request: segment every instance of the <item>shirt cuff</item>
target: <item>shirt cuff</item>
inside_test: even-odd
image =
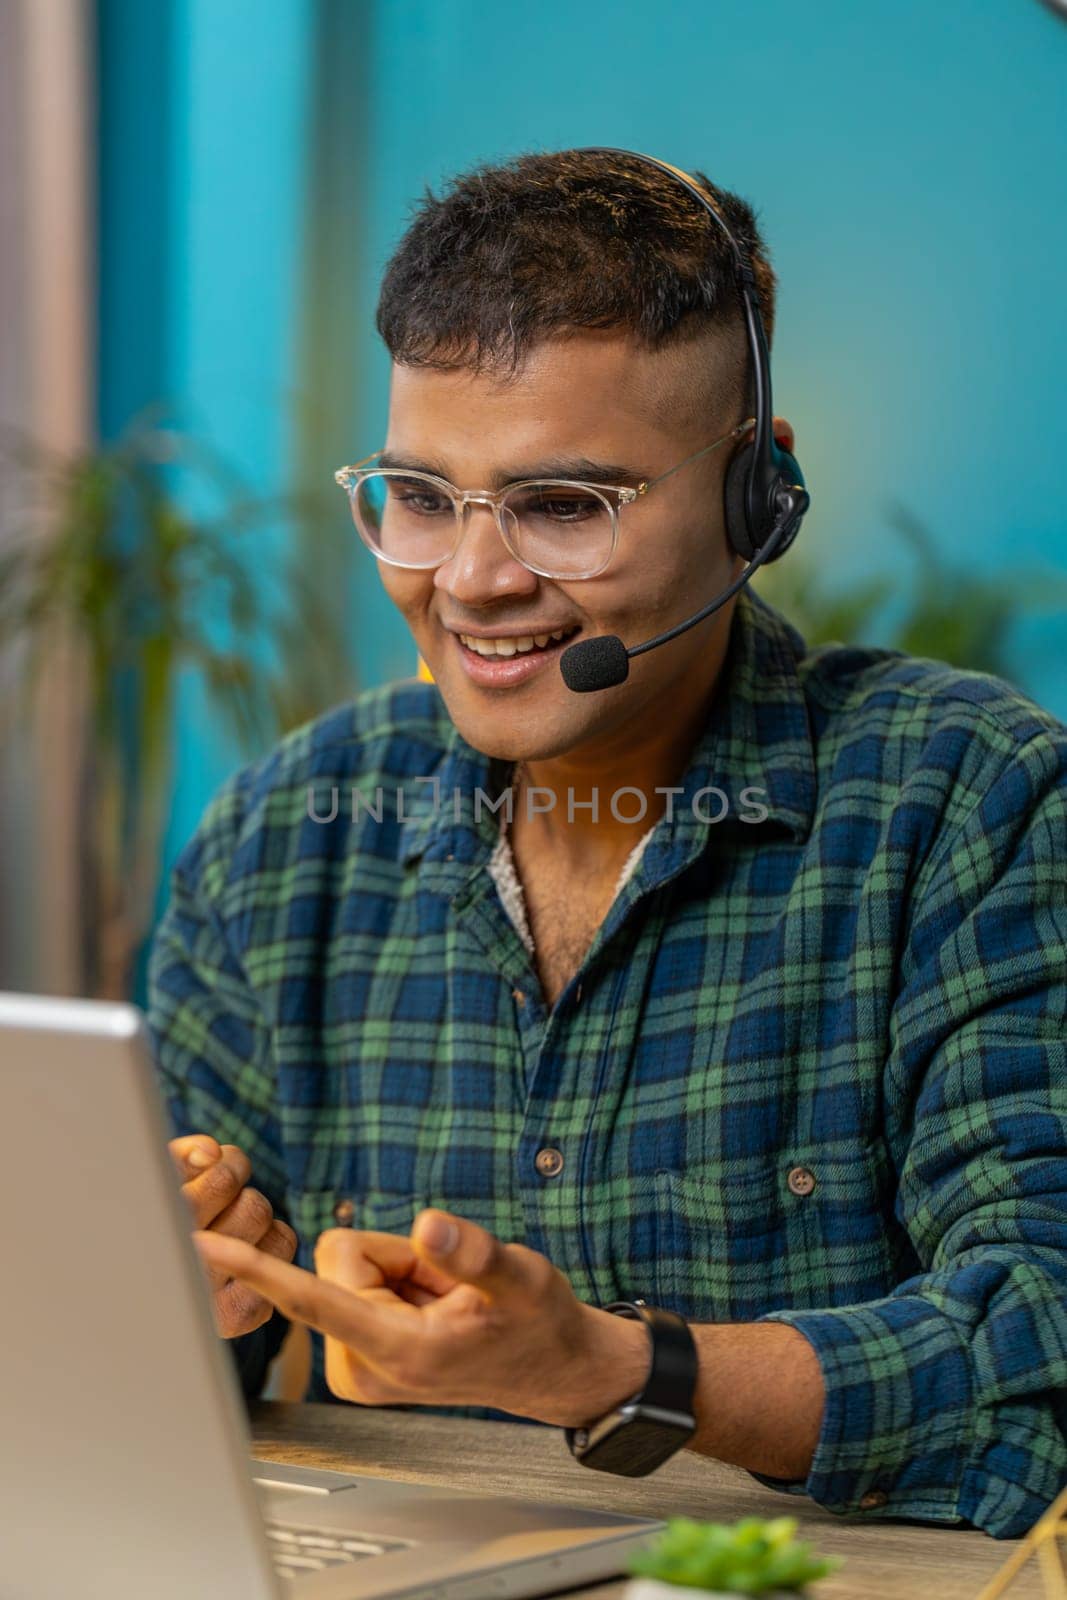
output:
[[[884,1299],[840,1309],[779,1311],[757,1319],[791,1324],[809,1340],[819,1360],[825,1387],[825,1411],[809,1473],[802,1486],[764,1477],[758,1480],[793,1493],[803,1491],[828,1510],[940,1523],[967,1523],[996,1538],[1019,1538],[1031,1528],[1063,1488],[1067,1449],[1067,1408],[1030,1376],[1044,1353],[1018,1312],[1004,1314],[993,1362],[975,1352],[973,1336],[934,1299],[961,1289],[955,1277],[949,1287],[918,1278]],[[1055,1377],[1056,1367],[1045,1357],[1045,1366]],[[988,1348],[990,1317],[983,1323]]]
[[[757,1320],[787,1323],[806,1337],[818,1356],[825,1388],[825,1406],[818,1439],[807,1478],[797,1482],[753,1474],[760,1482],[787,1493],[805,1493],[829,1511],[945,1523],[968,1521],[960,1505],[961,1487],[975,1442],[969,1355],[958,1330],[943,1312],[916,1294],[841,1309],[772,1312]]]

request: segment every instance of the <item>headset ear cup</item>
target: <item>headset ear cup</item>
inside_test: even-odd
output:
[[[752,469],[755,447],[750,443],[741,448],[729,462],[724,485],[725,519],[727,536],[733,550],[746,561],[751,560],[761,542],[768,537],[774,525],[769,513],[766,526],[754,530],[750,528],[746,506],[746,493],[748,477]],[[780,449],[776,482],[803,485],[804,481],[796,457]],[[780,544],[768,560],[769,564],[784,555],[796,536],[798,524],[789,539]]]
[[[780,453],[780,480],[790,485],[804,486],[804,478],[795,456],[783,450]],[[771,563],[784,556],[793,543],[799,530],[800,522],[798,521],[787,539],[783,540],[769,559]]]
[[[749,529],[745,500],[747,483],[754,456],[754,445],[750,443],[736,451],[727,467],[724,488],[725,527],[728,540],[735,553],[747,561],[753,557],[754,548]]]

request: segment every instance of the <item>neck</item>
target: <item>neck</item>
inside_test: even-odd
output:
[[[721,671],[726,645],[725,630],[713,658],[710,685],[707,674],[693,675],[697,687],[687,693],[685,683],[672,682],[657,701],[641,709],[641,728],[650,730],[640,744],[634,737],[632,721],[609,739],[552,758],[521,760],[513,769],[513,844],[531,851],[542,850],[585,871],[616,872],[636,844],[665,814],[669,797],[658,791],[679,785],[704,728]]]

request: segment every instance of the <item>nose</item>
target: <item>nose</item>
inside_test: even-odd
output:
[[[467,505],[458,543],[453,555],[435,570],[434,586],[443,589],[459,603],[475,607],[505,596],[530,594],[536,591],[539,578],[514,557],[506,546],[492,505],[470,500]]]

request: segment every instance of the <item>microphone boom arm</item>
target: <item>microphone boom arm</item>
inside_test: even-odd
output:
[[[788,511],[781,515],[770,535],[730,586],[694,615],[667,631],[637,646],[629,648],[625,654],[631,659],[675,638],[713,613],[735,595],[749,580],[760,565],[769,560],[794,523],[806,510],[810,501],[807,491],[799,486],[791,486],[789,492],[791,503]]]

